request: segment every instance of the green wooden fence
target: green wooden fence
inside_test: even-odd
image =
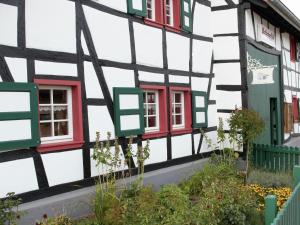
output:
[[[255,167],[263,168],[268,170],[277,171],[291,171],[295,165],[299,165],[300,159],[300,148],[284,146],[275,146],[259,144],[254,144],[253,147],[252,161]]]
[[[276,196],[270,195],[265,198],[265,225],[300,225],[300,166],[295,166],[294,169],[294,189],[291,195],[288,199],[286,203],[284,205],[283,209],[280,210],[276,217]]]

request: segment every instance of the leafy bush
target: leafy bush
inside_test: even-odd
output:
[[[51,218],[47,218],[46,214],[43,219],[40,221],[36,222],[36,225],[73,225],[73,224],[70,218],[65,215],[61,215]]]
[[[252,170],[249,174],[247,182],[249,184],[257,184],[267,188],[271,188],[271,187],[275,188],[282,187],[292,187],[292,177],[290,173],[281,172],[277,172],[277,173],[261,170],[254,169],[256,170]]]
[[[1,200],[0,198],[0,224],[5,224],[3,223],[7,222],[11,225],[12,225],[16,224],[16,220],[20,217],[20,213],[18,211],[18,206],[20,205],[21,201],[21,199],[17,199],[14,197],[14,193],[9,193],[8,192],[7,197],[5,200]],[[13,209],[16,208],[16,211]]]

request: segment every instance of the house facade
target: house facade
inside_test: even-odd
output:
[[[26,202],[93,184],[93,178],[99,174],[95,161],[91,158],[96,138],[96,132],[100,132],[100,141],[105,141],[107,131],[118,138],[125,156],[129,136],[133,136],[133,151],[150,141],[150,158],[145,162],[147,171],[208,157],[213,150],[200,132],[200,127],[212,141],[216,142],[218,117],[224,118],[225,130],[229,129],[226,120],[236,108],[249,107],[258,111],[269,126],[259,141],[263,143],[281,144],[291,136],[299,133],[298,116],[299,65],[298,60],[299,21],[290,19],[291,15],[278,5],[263,1],[213,0],[48,0],[0,0],[0,103],[0,199],[10,192],[15,192]],[[133,168],[137,164],[131,158]]]

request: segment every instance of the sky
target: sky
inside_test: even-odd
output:
[[[300,20],[300,0],[281,0],[281,2],[285,4]]]

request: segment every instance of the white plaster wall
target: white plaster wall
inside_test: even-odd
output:
[[[288,103],[292,103],[292,92],[289,90],[284,90],[284,102]]]
[[[17,46],[18,45],[17,40],[17,25],[18,11],[17,7],[4,4],[0,3],[0,28],[1,32],[0,39],[0,44],[5,45],[13,46]]]
[[[286,69],[283,69],[283,81],[284,85],[289,85],[289,81],[288,72]]]
[[[193,32],[194,34],[208,37],[212,37],[212,17],[211,8],[204,5],[200,4],[196,2],[195,7],[193,23]]]
[[[150,154],[149,159],[148,158],[145,162],[146,165],[160,162],[167,161],[167,139],[165,138],[160,138],[162,139],[158,139],[150,140],[149,146],[150,150]],[[147,145],[146,144],[146,141],[143,141],[143,146]]]
[[[152,27],[137,23],[133,23],[134,30],[136,54],[137,65],[138,64],[139,64],[158,67],[163,67],[163,60],[162,37],[162,33],[161,29],[154,28]]]
[[[254,39],[255,39],[254,28],[254,26],[252,20],[251,9],[246,9],[245,11],[246,27],[246,34],[250,37]]]
[[[92,63],[90,62],[84,62],[85,83],[86,87],[86,94],[87,98],[103,98],[103,94],[101,88],[96,74]]]
[[[211,6],[214,7],[220,6],[227,5],[226,1],[224,0],[212,0],[211,2]]]
[[[191,77],[191,89],[194,90],[199,91],[203,91],[207,92],[208,88],[209,78],[203,78],[195,77]]]
[[[185,134],[187,135],[176,136],[172,137],[172,158],[178,158],[186,156],[192,155],[192,149],[191,134]]]
[[[26,0],[26,13],[25,11],[26,19],[26,44],[28,48],[33,48],[56,51],[76,53],[76,31],[75,8],[75,3],[70,1],[52,0]]]
[[[131,55],[130,40],[128,23],[127,19],[116,16],[106,13],[100,11],[87,6],[83,6],[88,25],[91,32],[92,37],[93,41],[98,57],[98,58],[120,62],[131,63]]]
[[[217,105],[208,105],[208,127],[210,127],[217,126],[218,122],[217,117]]]
[[[109,7],[115,9],[119,11],[126,12],[127,12],[127,1],[121,0],[91,0],[93,1]]]
[[[107,108],[106,106],[88,106],[88,111],[89,131],[90,141],[92,142],[96,140],[96,132],[100,132],[100,140],[106,140],[107,138],[107,132],[111,132],[112,137],[115,137],[114,128],[114,126]]]
[[[113,96],[113,87],[135,87],[135,82],[134,71],[130,70],[121,69],[117,68],[107,67],[102,67],[103,71],[111,96]]]
[[[27,63],[26,59],[22,58],[15,58],[5,57],[5,61],[6,61],[10,71],[13,77],[15,82],[27,82]]]
[[[187,76],[183,76],[169,75],[169,82],[172,83],[187,83],[185,84],[189,83],[189,77]]]
[[[198,40],[193,40],[193,47],[192,51],[193,63],[192,68],[193,72],[208,73],[210,73],[211,62],[212,54],[212,43]]]
[[[81,44],[83,51],[85,55],[90,55],[89,52],[85,38],[83,32],[81,32]]]
[[[174,33],[167,32],[166,36],[167,42],[167,49],[168,65],[169,69],[175,69],[180,70],[189,71],[189,50],[190,42],[188,38],[179,35]]]
[[[238,22],[237,9],[230,9],[226,10],[212,11],[213,25],[213,33],[216,34],[233,33],[237,33],[238,31]]]
[[[140,81],[157,82],[163,82],[165,81],[164,76],[164,74],[148,72],[142,71],[137,72],[139,73],[139,79]]]
[[[0,198],[4,198],[8,192],[15,192],[15,194],[18,194],[39,189],[33,160],[32,158],[28,158],[0,163],[0,180],[2,181],[0,187]]]
[[[239,59],[240,57],[239,48],[239,44],[238,37],[215,37],[214,40],[214,48],[213,46],[214,54],[214,58],[215,60],[234,59]]]
[[[254,21],[254,25],[256,36],[258,33],[258,24],[261,24],[261,18],[257,13],[253,12]]]
[[[206,142],[206,138],[203,138],[202,147],[201,145],[200,153],[209,152],[214,150],[214,148],[209,147],[209,145],[207,141]],[[216,145],[217,145],[217,132],[215,131],[210,132],[206,133],[207,138],[212,141],[213,144]]]
[[[280,51],[281,51],[282,47],[281,49],[281,38],[280,29],[278,28],[276,28],[276,49]]]
[[[71,182],[83,179],[83,175],[82,150],[78,149],[80,150],[75,150],[57,153],[42,154],[41,155],[48,181],[50,186]]]
[[[216,100],[216,91],[217,93],[216,88],[216,78],[212,78],[211,90],[210,93],[209,100]]]
[[[45,61],[41,61],[35,60],[35,73],[41,75],[50,75],[67,76],[71,76],[76,77],[77,75],[77,66],[76,64],[66,63],[51,62]]]
[[[240,63],[216,63],[218,64],[214,64],[214,70],[216,82],[217,85],[239,85],[241,84],[241,80]]]
[[[283,55],[283,65],[286,65],[289,69],[291,64],[290,56],[290,52],[286,50],[283,49],[282,51]]]
[[[195,151],[196,153],[200,142],[201,134],[202,133],[196,133],[198,134],[194,134],[194,141]]]
[[[19,140],[24,140],[31,139],[31,121],[29,120],[9,120],[5,121],[0,121],[0,128],[1,126],[0,133],[0,142],[10,141]]]
[[[289,50],[290,50],[290,40],[289,33],[282,33],[282,43],[283,47]]]
[[[217,99],[216,98],[218,109],[230,109],[241,108],[242,104],[241,99],[241,92],[239,91],[231,92],[233,91],[217,91],[217,95],[216,93]]]

